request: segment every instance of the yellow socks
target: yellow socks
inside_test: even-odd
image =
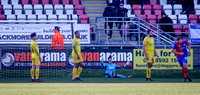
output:
[[[82,71],[82,67],[80,67],[78,68],[77,77],[80,77],[80,75]]]
[[[151,78],[151,68],[147,68],[146,73],[146,78]]]
[[[40,78],[39,77],[39,69],[36,69],[36,79]]]
[[[34,69],[31,69],[31,76],[33,80],[34,78]]]
[[[77,68],[73,68],[73,72],[72,79],[76,79],[75,78],[77,72]]]

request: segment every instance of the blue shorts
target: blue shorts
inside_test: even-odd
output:
[[[114,78],[115,76],[115,74],[111,72],[105,74],[105,78]]]
[[[180,66],[183,66],[183,63],[188,63],[187,56],[183,56],[181,57],[177,57],[177,61],[179,62]]]

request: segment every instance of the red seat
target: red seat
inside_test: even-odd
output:
[[[195,23],[196,25],[197,22],[197,18],[198,20],[197,15],[191,14],[190,13],[189,18],[190,23]]]
[[[72,0],[73,5],[79,5],[80,4],[80,0]]]
[[[76,10],[76,14],[79,15],[83,15],[83,10]]]
[[[49,4],[49,0],[42,0],[42,5]]]
[[[59,4],[59,0],[52,0],[52,5],[54,5]]]
[[[29,4],[29,0],[21,0],[21,3],[22,5]]]
[[[162,17],[160,16],[162,15],[157,15],[157,17],[158,23]]]
[[[156,5],[157,4],[157,0],[150,0],[150,4],[152,5]]]
[[[39,4],[39,0],[31,0],[32,4],[32,5]]]
[[[0,10],[2,10],[2,6],[0,4]]]
[[[149,23],[156,23],[156,16],[154,15],[148,15],[147,20],[148,18]]]
[[[6,19],[5,15],[1,14],[0,16],[0,20],[6,20]]]
[[[139,17],[144,20],[146,21],[146,15],[140,15]]]
[[[69,1],[71,0],[62,0],[62,4],[65,5],[69,5]]]
[[[84,8],[83,5],[75,5],[76,14],[78,15],[82,15],[83,13]]]
[[[146,15],[150,15],[151,13],[151,9],[152,11],[151,5],[143,5],[144,14]]]
[[[180,25],[173,25],[174,31],[175,32],[182,32],[182,26]],[[175,35],[181,35],[181,33],[175,33]]]
[[[135,14],[141,14],[141,5],[134,5],[132,6],[134,13]]]
[[[184,25],[183,28],[184,33],[185,32],[189,32],[189,26],[188,25]],[[185,33],[185,35],[188,35],[188,33]]]
[[[79,17],[80,22],[83,23],[88,23],[88,16],[85,14],[81,15]]]
[[[161,15],[162,10],[162,6],[160,5],[153,5],[153,8],[155,15]]]
[[[121,29],[130,29],[130,26],[128,25],[123,25],[125,26],[121,25]],[[127,35],[125,34],[130,35],[130,33],[126,33],[130,31],[129,30],[124,30],[124,34]]]

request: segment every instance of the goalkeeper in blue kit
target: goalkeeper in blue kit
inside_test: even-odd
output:
[[[132,78],[132,75],[126,76],[118,74],[115,74],[115,69],[117,68],[121,68],[122,69],[127,66],[129,62],[126,62],[128,63],[123,66],[120,66],[116,64],[115,65],[112,61],[112,56],[109,56],[108,59],[108,63],[103,63],[103,60],[100,61],[102,61],[101,64],[104,68],[105,66],[106,71],[105,69],[105,78]]]

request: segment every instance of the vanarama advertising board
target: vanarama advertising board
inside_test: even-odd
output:
[[[174,53],[171,52],[171,49],[156,49],[157,52],[160,58],[158,59],[155,55],[154,59],[155,63],[153,64],[152,69],[181,69],[181,68]],[[134,52],[133,61],[134,67],[132,68],[137,69],[146,69],[147,67],[146,61],[144,53],[142,49],[134,49],[133,52]],[[187,64],[188,69],[193,69],[193,51],[191,48],[191,54],[188,54],[188,66]]]

